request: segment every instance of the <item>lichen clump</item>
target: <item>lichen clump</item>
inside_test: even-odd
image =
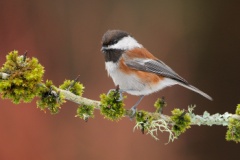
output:
[[[154,106],[156,109],[156,113],[162,113],[163,109],[163,108],[167,106],[167,102],[166,104],[164,97],[160,98],[158,98],[156,102],[155,101]]]
[[[73,80],[65,80],[63,84],[59,86],[59,88],[64,90],[68,90],[74,94],[80,96],[82,96],[84,90],[84,86],[80,83]]]
[[[42,80],[42,79],[44,72],[44,67],[40,64],[36,58],[28,58],[25,56],[20,56],[18,55],[18,51],[11,51],[6,57],[6,61],[0,71],[1,72],[9,75],[8,78],[4,79],[5,78],[0,78],[0,93],[2,96],[2,98],[9,99],[13,102],[17,104],[21,102],[21,101],[26,102],[31,102],[34,97],[39,93],[40,89],[38,85]]]
[[[39,94],[40,100],[37,101],[37,105],[41,110],[46,111],[47,108],[49,110],[51,114],[56,114],[58,113],[60,109],[62,104],[65,102],[64,97],[56,88],[53,84],[52,81],[48,80],[47,80],[44,86],[41,87],[41,92]]]
[[[78,107],[77,111],[77,115],[74,117],[78,117],[84,120],[84,121],[88,121],[89,117],[94,118],[94,106],[83,105],[79,107]]]
[[[101,101],[100,113],[105,116],[103,117],[105,118],[113,121],[117,121],[119,120],[123,117],[125,113],[124,104],[123,102],[119,100],[120,96],[120,93],[117,91],[111,91],[108,95],[104,94],[102,94],[100,95]]]
[[[228,130],[226,134],[226,140],[229,141],[235,141],[236,143],[240,142],[240,120],[238,119],[231,118],[229,119]],[[240,116],[240,104],[238,104],[236,110],[236,115]]]
[[[171,119],[174,124],[172,128],[172,130],[174,133],[177,138],[180,134],[181,134],[185,132],[186,130],[190,128],[191,120],[190,115],[183,110],[178,109],[174,109],[173,111],[172,109],[172,114]]]
[[[149,115],[147,111],[141,110],[142,111],[137,111],[136,116],[136,123],[139,124],[141,132],[144,134],[144,132],[150,130],[151,126],[151,123],[153,119],[153,117]]]

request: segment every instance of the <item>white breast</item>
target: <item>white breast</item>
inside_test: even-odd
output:
[[[118,64],[116,63],[110,62],[106,62],[105,65],[106,65],[106,69],[110,77],[112,78],[115,85],[119,85],[120,89],[126,91],[126,92],[131,91],[141,90],[144,86],[139,79],[139,78],[134,75],[131,74],[131,75],[124,73],[120,70]]]

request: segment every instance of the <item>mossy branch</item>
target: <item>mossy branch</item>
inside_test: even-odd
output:
[[[218,125],[227,126],[228,122],[229,124],[229,119],[232,118],[238,120],[240,120],[240,115],[234,114],[229,113],[227,112],[223,114],[215,114],[211,115],[207,112],[205,111],[203,115],[195,115],[193,112],[192,114],[193,110],[194,107],[189,107],[189,112],[191,116],[191,125],[199,125],[197,126],[204,125],[209,125],[207,126]],[[59,89],[60,92],[64,95],[65,99],[80,105],[90,105],[94,106],[95,109],[99,110],[101,106],[101,102],[99,101],[93,100],[83,97],[78,96],[70,92],[65,90]],[[147,116],[151,117],[155,120],[162,119],[169,123],[173,123],[173,122],[170,117],[170,116],[156,112],[146,112]],[[132,115],[132,111],[127,109],[124,115],[124,116],[128,117]],[[136,117],[136,116],[137,115],[133,116]]]
[[[90,105],[94,106],[95,109],[100,109],[100,101],[92,100],[84,97],[78,96],[74,94],[69,91],[64,90],[60,89],[58,89],[63,95],[65,98],[65,99],[80,105]]]
[[[31,102],[33,98],[38,97],[37,106],[44,111],[48,110],[53,114],[58,113],[61,108],[61,105],[67,101],[71,101],[78,104],[77,113],[76,117],[83,119],[86,121],[90,118],[94,118],[94,110],[100,110],[100,113],[107,119],[114,121],[118,121],[125,117],[131,117],[135,118],[136,122],[134,129],[140,129],[142,133],[150,134],[153,138],[158,139],[157,134],[159,132],[165,132],[169,133],[169,142],[170,142],[176,139],[183,133],[193,125],[206,125],[210,126],[215,125],[227,126],[228,128],[226,135],[226,140],[232,140],[230,141],[240,142],[240,105],[237,106],[236,113],[232,114],[227,112],[223,114],[215,114],[211,115],[206,111],[201,115],[196,115],[193,113],[194,107],[192,106],[188,107],[188,110],[174,109],[170,115],[162,114],[162,111],[167,105],[163,97],[156,101],[154,105],[157,111],[153,112],[148,112],[143,110],[137,111],[133,117],[132,115],[132,110],[126,109],[125,110],[123,101],[119,101],[119,95],[118,88],[114,91],[112,91],[108,94],[100,94],[100,101],[92,100],[82,96],[84,88],[82,84],[78,82],[79,76],[73,80],[65,80],[63,84],[58,87],[53,85],[52,81],[48,80],[44,83],[43,81],[44,67],[40,64],[36,58],[27,58],[27,52],[20,56],[18,55],[18,51],[12,51],[7,56],[7,61],[0,70],[0,94],[3,99],[10,99],[15,103],[25,102],[26,103]]]

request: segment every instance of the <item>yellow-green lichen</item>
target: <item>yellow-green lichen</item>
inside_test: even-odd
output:
[[[89,117],[94,118],[94,106],[90,106],[84,105],[83,106],[79,106],[77,110],[77,114],[76,117],[78,117],[86,121],[88,121]]]
[[[163,96],[162,98],[158,98],[156,102],[155,101],[154,106],[156,109],[157,114],[158,113],[162,113],[163,109],[163,108],[167,106],[167,104]]]
[[[149,115],[147,111],[140,110],[142,111],[137,111],[136,114],[136,123],[139,124],[141,132],[144,133],[144,131],[148,130],[147,131],[151,128],[151,123],[153,119],[153,117]]]
[[[191,120],[190,115],[183,110],[178,109],[174,109],[172,112],[172,114],[171,119],[174,125],[173,124],[172,130],[174,133],[177,138],[180,134],[181,134],[185,132],[186,130],[190,128]]]
[[[62,104],[65,102],[64,97],[59,91],[58,92],[56,88],[53,84],[52,81],[47,80],[44,86],[41,87],[41,92],[39,94],[40,100],[37,101],[37,105],[41,110],[46,111],[47,108],[49,110],[51,114],[55,114],[59,112],[60,109]]]
[[[125,114],[124,103],[121,101],[119,101],[120,95],[118,91],[111,91],[108,95],[104,94],[102,94],[100,95],[101,101],[100,112],[105,118],[113,121],[117,121],[121,119],[124,115]]]
[[[6,61],[0,71],[1,72],[8,75],[6,79],[0,78],[0,93],[3,97],[1,98],[10,99],[15,103],[20,103],[21,101],[26,102],[31,102],[34,97],[39,93],[40,89],[38,85],[40,83],[41,83],[44,72],[44,67],[40,64],[36,58],[27,58],[24,56],[20,56],[18,55],[18,51],[11,51],[6,57]]]
[[[65,80],[63,84],[59,86],[59,88],[64,90],[68,90],[74,94],[77,95],[82,96],[84,90],[84,86],[80,83],[75,81],[76,80]]]
[[[228,129],[226,135],[226,140],[229,141],[235,141],[236,143],[240,142],[240,120],[238,119],[233,118],[229,118]],[[236,116],[237,114],[239,117],[240,113],[240,104],[238,104],[236,110],[235,114],[236,112]]]

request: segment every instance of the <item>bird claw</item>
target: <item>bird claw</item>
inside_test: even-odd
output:
[[[122,101],[123,99],[122,91],[121,93],[119,90],[119,99],[116,101]]]
[[[131,111],[131,115],[129,117],[131,121],[135,116],[137,111],[137,110],[135,106],[134,106],[130,109]]]
[[[114,89],[110,89],[107,94],[108,97],[109,95],[112,91],[116,93],[119,93],[119,99],[118,97],[117,101],[122,101],[123,99],[122,91],[120,90]]]
[[[116,89],[110,89],[107,94],[108,97],[109,95],[113,90],[115,93]]]

